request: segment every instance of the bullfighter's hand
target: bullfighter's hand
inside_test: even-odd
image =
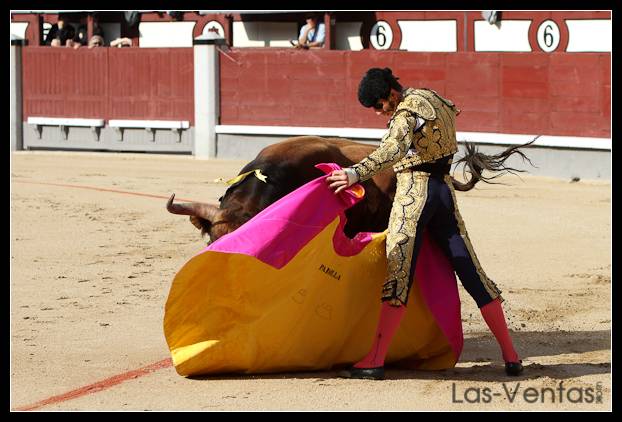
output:
[[[335,191],[334,193],[336,194],[347,188],[349,185],[348,176],[344,170],[335,170],[326,178],[326,182],[330,184],[329,187]]]

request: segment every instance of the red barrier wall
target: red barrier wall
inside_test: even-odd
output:
[[[457,121],[459,131],[537,134],[610,138],[611,76],[610,53],[417,53],[401,51],[351,51],[272,49],[239,49],[220,55],[221,77],[221,124],[384,128],[387,121],[357,103],[357,88],[361,77],[369,67],[391,67],[404,86],[428,87],[453,100],[463,111]],[[193,48],[125,49],[102,48],[73,50],[64,48],[29,47],[23,49],[23,84],[24,118],[32,116],[119,119],[187,120],[194,124],[193,91],[194,87]]]
[[[361,106],[357,99],[357,87],[362,76],[370,67],[390,67],[404,86],[428,87],[453,100],[462,111],[457,121],[458,131],[513,133],[610,138],[611,66],[610,53],[479,53],[469,52],[447,53],[418,53],[399,51],[307,51],[274,49],[239,49],[220,56],[221,74],[221,124],[381,128],[386,126],[386,119]]]
[[[29,47],[23,49],[23,119],[36,116],[49,117],[154,120],[187,120],[194,124],[194,96],[193,48],[129,49],[103,48],[74,50],[65,48]]]

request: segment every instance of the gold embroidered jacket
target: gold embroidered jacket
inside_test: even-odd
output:
[[[442,97],[432,90],[428,89],[416,89],[408,88],[403,93],[403,99],[398,105],[388,125],[390,131],[382,138],[379,148],[358,163],[350,167],[355,171],[360,181],[367,180],[380,171],[392,165],[396,172],[410,168],[420,164],[433,161],[457,153],[457,146],[455,128],[455,117],[460,112],[452,102]],[[425,122],[418,130],[414,130],[416,126],[417,117],[422,118]]]

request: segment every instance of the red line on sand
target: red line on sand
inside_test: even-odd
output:
[[[66,401],[105,390],[126,381],[130,379],[135,379],[149,374],[160,369],[168,368],[172,366],[172,360],[169,358],[163,360],[141,368],[123,373],[103,380],[68,392],[60,395],[53,396],[38,402],[14,409],[17,411],[28,411],[38,409],[47,405]],[[14,180],[13,182],[76,188],[124,194],[155,198],[168,199],[168,196],[157,195],[113,189],[88,186],[65,184],[45,182],[38,182]],[[192,200],[180,198],[175,198],[184,201],[193,202]]]
[[[20,411],[28,411],[37,409],[47,405],[62,402],[98,392],[112,387],[130,379],[135,379],[149,374],[155,371],[172,366],[172,360],[169,358],[163,360],[141,368],[123,373],[103,380],[68,392],[63,394],[51,397],[35,403],[14,409]]]
[[[14,180],[11,182],[20,183],[46,185],[77,188],[116,193],[155,198],[168,199],[169,196],[156,195],[137,192],[126,191],[114,189],[94,187],[90,186],[77,185],[65,184],[46,182],[39,182],[19,180]],[[194,202],[193,200],[181,198],[176,198],[174,199],[189,202]]]

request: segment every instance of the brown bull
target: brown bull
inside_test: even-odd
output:
[[[308,182],[324,174],[313,166],[317,164],[334,162],[345,168],[356,163],[374,151],[378,147],[336,138],[324,138],[312,136],[300,136],[264,148],[257,157],[241,169],[239,175],[258,168],[267,178],[266,184],[255,177],[247,177],[241,182],[231,186],[220,199],[220,206],[203,203],[195,203],[173,204],[174,194],[168,199],[167,210],[175,214],[189,215],[192,223],[212,242],[236,229],[274,202]],[[350,238],[359,232],[383,232],[387,227],[396,186],[396,178],[393,169],[387,169],[379,173],[371,179],[363,182],[366,194],[364,199],[345,213],[348,219],[344,231]],[[490,156],[479,153],[471,144],[467,144],[467,154],[456,163],[463,162],[472,175],[468,183],[462,183],[452,178],[454,188],[459,191],[467,191],[473,188],[479,180],[487,181],[497,176],[487,177],[482,176],[482,170],[501,171],[522,171],[504,166],[504,161],[514,152],[529,161],[517,147],[510,147],[498,155]],[[534,140],[520,147],[534,143]]]

